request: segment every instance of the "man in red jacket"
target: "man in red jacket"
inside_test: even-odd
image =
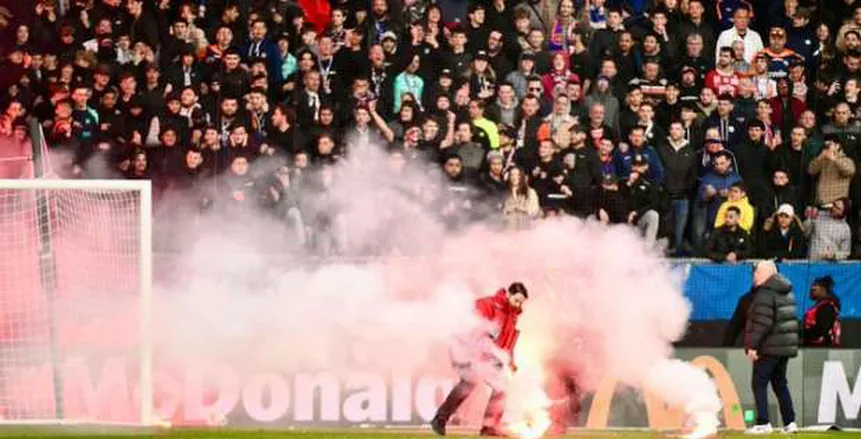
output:
[[[431,423],[431,428],[439,435],[445,435],[445,426],[449,419],[477,386],[482,381],[491,386],[492,392],[485,412],[483,424],[480,434],[484,436],[503,436],[500,426],[504,408],[505,395],[499,381],[506,366],[515,372],[516,368],[513,359],[513,352],[519,333],[516,327],[518,318],[522,311],[522,305],[528,297],[527,289],[521,282],[514,282],[506,289],[501,289],[494,295],[478,299],[475,304],[476,310],[485,323],[477,330],[457,340],[452,350],[452,364],[459,374],[461,379],[444,401]]]

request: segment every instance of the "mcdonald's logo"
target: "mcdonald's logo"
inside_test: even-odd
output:
[[[699,356],[690,363],[711,373],[714,380],[722,403],[724,418],[724,423],[727,428],[740,430],[746,428],[737,391],[730,375],[722,363],[712,356]],[[649,428],[656,429],[678,429],[683,427],[684,415],[680,408],[670,407],[650,392],[644,392],[644,398]],[[608,419],[616,385],[616,380],[604,378],[595,393],[589,410],[586,427],[590,429],[602,429],[607,428]]]

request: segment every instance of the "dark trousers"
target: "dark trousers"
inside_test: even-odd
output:
[[[445,424],[475,389],[478,384],[461,380],[452,390],[438,410],[435,418],[441,421]],[[504,409],[505,399],[505,395],[503,392],[493,389],[484,416],[483,426],[487,427],[496,427],[500,424]]]
[[[784,426],[795,421],[795,414],[790,392],[788,388],[786,374],[789,357],[763,357],[754,362],[753,369],[752,385],[757,411],[756,425],[761,425],[769,423],[767,390],[770,383],[778,401]]]

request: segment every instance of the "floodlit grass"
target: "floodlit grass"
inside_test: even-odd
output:
[[[93,427],[83,430],[76,428],[63,430],[55,428],[0,428],[0,437],[53,438],[91,438],[95,439],[118,438],[158,438],[203,439],[207,438],[222,439],[427,439],[432,437],[429,432],[422,431],[406,432],[341,430],[341,431],[272,431],[223,429],[225,430],[179,429],[155,430],[148,432],[129,430],[121,432]],[[570,438],[623,439],[653,439],[674,438],[679,436],[656,432],[634,431],[574,431],[565,437]],[[845,439],[861,439],[861,432],[832,432],[828,433],[817,432],[796,434],[801,439],[822,439],[826,438]],[[716,439],[748,439],[752,437],[738,432],[723,432]],[[450,435],[446,438],[475,438],[475,435]],[[779,438],[787,436],[776,433],[768,437]]]

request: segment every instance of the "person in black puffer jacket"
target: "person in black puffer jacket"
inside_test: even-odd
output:
[[[788,279],[778,273],[776,265],[771,261],[762,261],[755,265],[753,277],[753,301],[748,311],[747,322],[745,326],[745,349],[749,358],[754,361],[752,385],[757,408],[756,425],[751,429],[751,433],[766,434],[773,430],[768,418],[768,406],[767,387],[770,382],[778,400],[786,432],[797,432],[794,411],[786,377],[787,365],[790,358],[797,356],[799,341],[799,325],[796,315],[796,306],[791,284]]]

